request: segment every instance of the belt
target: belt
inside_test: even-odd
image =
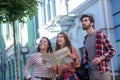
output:
[[[42,77],[33,77],[36,78],[43,80],[52,80],[52,78]]]

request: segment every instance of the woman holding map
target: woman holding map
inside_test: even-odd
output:
[[[63,48],[67,47],[69,50],[70,51],[67,56],[71,58],[73,61],[71,62],[65,63],[61,65],[62,66],[57,65],[56,73],[58,74],[58,79],[61,80],[79,80],[79,79],[75,73],[75,69],[79,67],[80,65],[80,59],[76,49],[74,49],[76,48],[72,46],[69,38],[67,34],[63,32],[59,32],[61,33],[58,33],[56,41],[56,46],[55,51],[57,51]]]
[[[49,39],[46,37],[42,37],[39,43],[37,53],[32,54],[29,58],[25,66],[25,78],[28,80],[54,80],[53,77],[54,79],[54,75],[51,68],[49,68],[44,64],[47,63],[43,60],[42,55],[45,54],[50,54],[52,51],[51,43]],[[31,67],[33,69],[32,74],[33,75],[30,75],[30,71]]]

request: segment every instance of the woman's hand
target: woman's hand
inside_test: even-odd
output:
[[[55,73],[57,72],[57,65],[53,65],[49,68]]]
[[[76,56],[74,54],[68,53],[68,55],[67,56],[71,58],[75,61],[76,60]]]
[[[44,60],[42,60],[42,63],[45,64],[47,62]]]

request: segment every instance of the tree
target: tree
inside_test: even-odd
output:
[[[24,17],[29,17],[31,20],[35,14],[36,16],[37,10],[38,12],[38,8],[40,1],[41,0],[0,0],[0,22],[7,23],[8,23],[12,24],[13,28],[13,32],[14,44],[14,49],[16,61],[16,66],[17,80],[20,80],[20,75],[18,65],[18,55],[16,45],[16,41],[15,26],[15,21],[24,22]]]

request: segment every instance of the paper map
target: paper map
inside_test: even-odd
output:
[[[49,67],[50,67],[54,64],[58,64],[56,65],[60,66],[65,63],[69,62],[73,62],[73,60],[69,57],[67,56],[70,51],[69,50],[66,46],[65,48],[63,48],[52,53],[43,54],[42,57],[46,62],[46,66]]]

